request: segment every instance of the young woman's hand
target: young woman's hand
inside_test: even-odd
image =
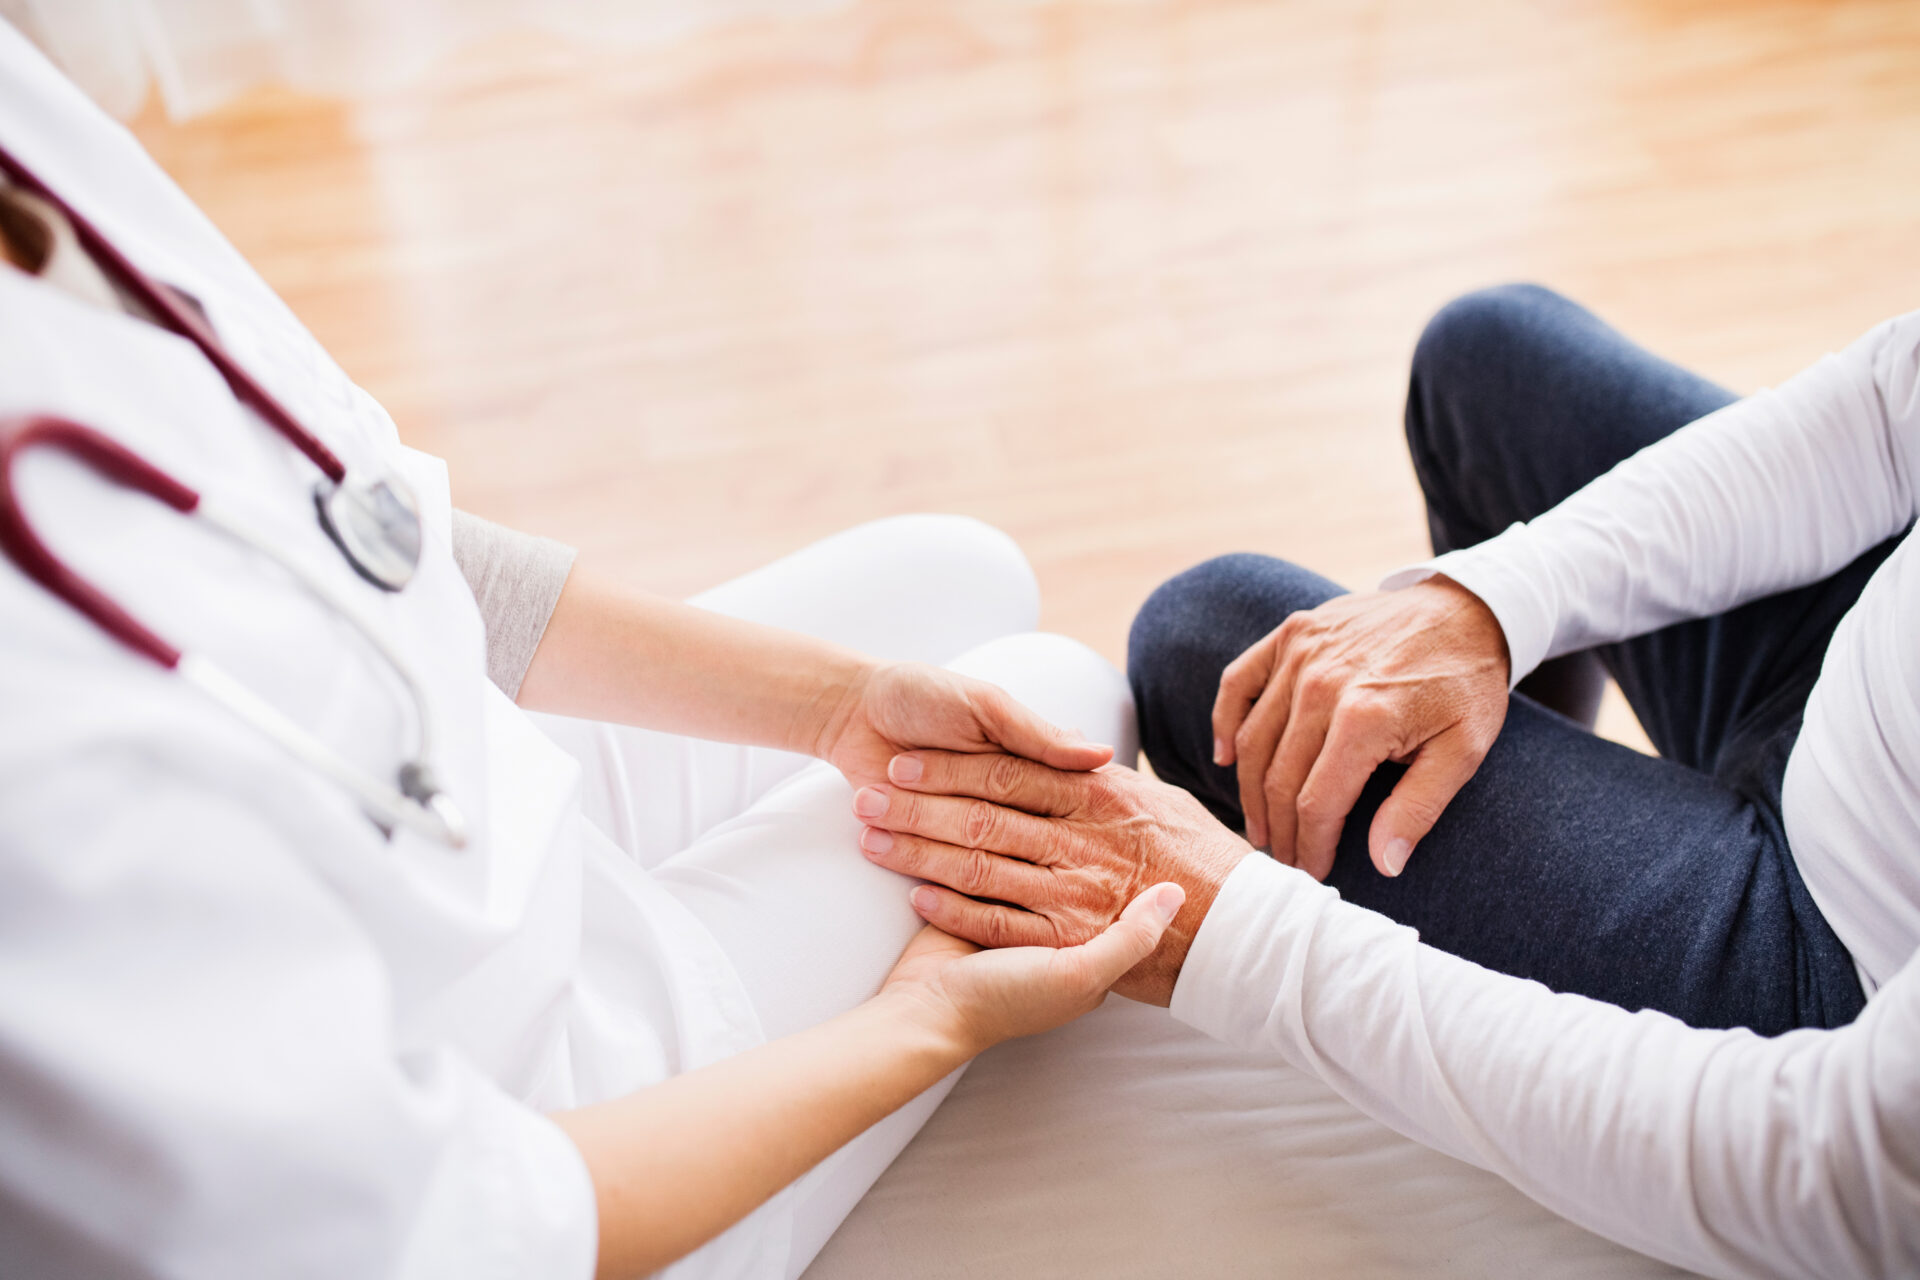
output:
[[[1050,1030],[1096,1008],[1116,981],[1152,953],[1185,900],[1185,891],[1171,881],[1152,886],[1137,896],[1110,925],[1081,945],[1066,947],[1027,946],[984,951],[929,924],[914,938],[885,983],[879,998],[894,1001],[911,1017],[951,1038],[968,1057],[1002,1041]],[[932,894],[924,885],[915,894]]]
[[[1112,759],[1112,747],[1086,743],[1079,735],[1050,724],[996,686],[923,663],[873,663],[860,668],[821,717],[814,754],[836,766],[856,788],[884,780],[889,760],[902,751],[923,748],[963,752],[1002,752],[1034,760],[1062,770],[1081,771],[1097,768]]]

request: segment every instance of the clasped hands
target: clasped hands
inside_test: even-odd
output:
[[[1332,867],[1335,843],[1361,788],[1383,761],[1410,766],[1373,820],[1369,843],[1378,870],[1394,876],[1489,750],[1506,712],[1507,652],[1498,623],[1477,596],[1438,577],[1401,591],[1342,597],[1291,617],[1226,668],[1213,714],[1215,764],[1235,767],[1250,840],[1320,880]],[[1074,948],[1099,938],[1148,887],[1171,881],[1183,890],[1183,903],[1153,947],[1119,977],[1113,989],[1138,1000],[1167,1005],[1191,942],[1226,877],[1251,848],[1185,792],[1116,765],[967,747],[903,751],[888,758],[885,781],[861,786],[853,801],[866,857],[892,870],[929,881],[911,894],[917,912],[946,936],[986,948]]]
[[[1072,948],[1098,938],[1125,909],[1155,886],[1171,882],[1182,889],[1181,905],[1152,949],[1116,979],[1113,990],[1145,1002],[1167,1005],[1188,948],[1226,876],[1251,849],[1185,792],[1115,764],[1090,772],[1064,772],[1014,755],[916,751],[893,757],[886,782],[856,792],[853,809],[864,824],[861,848],[878,865],[931,882],[912,891],[912,902],[921,916],[946,935],[986,948]]]

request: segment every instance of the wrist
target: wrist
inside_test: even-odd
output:
[[[1186,900],[1166,930],[1154,952],[1121,979],[1114,989],[1127,998],[1164,1007],[1168,1005],[1194,943],[1226,881],[1242,860],[1256,852],[1244,839],[1233,837],[1209,843],[1205,850],[1189,859],[1179,872],[1165,877],[1178,881],[1186,892]]]
[[[924,1057],[942,1076],[992,1047],[949,1002],[914,986],[887,986],[863,1006],[901,1036],[910,1053]]]
[[[850,650],[840,650],[821,665],[817,686],[804,701],[787,749],[829,761],[848,726],[857,716],[871,682],[884,664],[878,660]]]

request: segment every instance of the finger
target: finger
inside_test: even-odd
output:
[[[1082,771],[1095,769],[1113,759],[1113,747],[1089,742],[1081,734],[1052,724],[996,686],[981,684],[970,691],[976,718],[991,741],[1013,754],[1063,770]]]
[[[964,848],[981,849],[1046,865],[1057,859],[1063,834],[1054,820],[1034,816],[981,799],[916,793],[887,785],[865,787],[854,796],[854,812],[865,824],[896,832],[906,832]]]
[[[1152,954],[1186,899],[1183,887],[1174,882],[1163,882],[1144,891],[1131,902],[1116,921],[1089,941],[1066,951],[1082,969],[1096,991],[1105,991],[1136,965]]]
[[[1084,799],[1088,784],[1083,774],[1061,771],[1021,757],[996,753],[917,751],[896,756],[889,762],[888,777],[895,784],[912,791],[976,797],[1033,814],[1061,816],[1074,812]]]
[[[1395,788],[1377,811],[1369,832],[1370,855],[1377,868],[1385,875],[1398,876],[1404,869],[1413,849],[1431,830],[1447,806],[1476,771],[1485,753],[1473,748],[1458,730],[1447,730],[1422,747]]]
[[[1265,797],[1264,781],[1291,713],[1292,689],[1291,672],[1283,666],[1277,669],[1235,734],[1233,749],[1237,782],[1248,839],[1255,847],[1272,848],[1270,817]]]
[[[951,935],[986,948],[1025,946],[1057,947],[1059,940],[1050,920],[1020,909],[992,903],[984,903],[935,885],[920,885],[910,893],[910,903],[924,920]]]
[[[1377,766],[1391,754],[1389,742],[1372,727],[1349,715],[1336,714],[1317,756],[1299,788],[1293,808],[1296,821],[1293,844],[1295,855],[1294,865],[1317,880],[1324,880],[1331,870],[1346,819]]]
[[[1235,739],[1242,723],[1268,683],[1277,646],[1278,628],[1252,646],[1224,668],[1211,717],[1214,741],[1213,759],[1216,765],[1224,766],[1233,764],[1236,758]]]
[[[926,925],[912,938],[895,965],[896,969],[930,953],[960,956],[977,952],[980,948],[974,944],[952,936],[932,925]]]
[[[1052,884],[1052,875],[1031,863],[994,854],[975,848],[964,848],[916,836],[869,827],[863,829],[860,840],[862,850],[871,861],[890,870],[939,884],[974,898],[991,898],[1027,907],[1044,901]]]
[[[1282,852],[1273,837],[1272,818],[1266,798],[1265,781],[1294,710],[1301,655],[1283,647],[1276,649],[1274,664],[1267,684],[1235,738],[1236,778],[1247,823],[1249,840],[1257,847],[1265,847],[1284,860],[1291,860],[1291,843]]]
[[[1270,848],[1275,857],[1299,867],[1297,799],[1305,780],[1322,751],[1332,717],[1333,705],[1331,698],[1295,682],[1294,702],[1261,788],[1267,815]]]

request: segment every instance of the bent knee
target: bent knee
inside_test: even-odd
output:
[[[977,605],[1004,619],[1007,632],[1032,630],[1038,623],[1039,585],[1030,561],[1013,537],[990,523],[970,516],[928,513],[894,517],[874,523],[878,536],[914,549],[910,559],[927,571],[936,571],[948,577],[953,587],[974,599]]]
[[[883,518],[849,529],[838,537],[861,545],[859,560],[868,566],[875,584],[893,588],[930,587],[960,644],[952,653],[990,637],[1029,631],[1038,625],[1040,587],[1026,555],[1011,536],[987,522],[963,515],[920,513]]]
[[[1538,331],[1540,318],[1575,305],[1555,291],[1534,283],[1509,283],[1473,291],[1449,301],[1428,321],[1416,345],[1413,363],[1415,377],[1427,380],[1471,376],[1495,361],[1504,361]]]
[[[1232,553],[1209,559],[1163,582],[1144,602],[1130,627],[1127,668],[1138,693],[1144,684],[1200,674],[1213,683],[1226,664],[1295,611],[1314,608],[1340,592],[1339,586],[1289,561],[1252,553]]]

